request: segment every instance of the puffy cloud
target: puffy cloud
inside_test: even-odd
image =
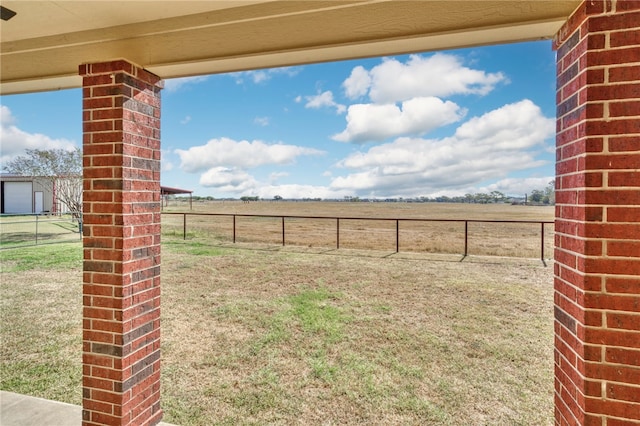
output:
[[[374,67],[369,72],[360,66],[353,69],[350,76],[342,84],[346,97],[354,99],[364,96],[368,93],[370,100],[376,103],[393,103],[417,97],[428,97],[432,96],[443,97],[459,94],[473,94],[484,95],[490,92],[498,83],[506,81],[506,77],[501,73],[490,73],[465,67],[459,57],[449,54],[437,53],[431,56],[411,55],[406,63],[402,63],[395,59],[386,59],[380,64]]]
[[[224,192],[235,193],[252,192],[259,187],[259,183],[252,176],[242,169],[223,167],[214,167],[211,168],[201,175],[199,182],[203,187],[214,187]]]
[[[37,133],[29,133],[20,129],[15,125],[16,121],[10,109],[6,106],[0,104],[0,139],[2,142],[0,145],[0,163],[5,164],[13,159],[17,156],[24,154],[26,149],[39,149],[43,150],[52,149],[61,149],[72,150],[76,148],[76,144],[72,141],[63,138],[59,139],[55,139],[45,135]]]
[[[324,199],[335,198],[341,198],[349,194],[346,191],[334,190],[324,186],[320,186],[297,184],[288,184],[278,185],[273,182],[279,177],[286,176],[286,173],[275,173],[271,174],[269,183],[257,181],[254,177],[245,171],[237,168],[216,167],[204,172],[200,179],[200,184],[206,187],[216,188],[219,191],[237,196],[246,195],[258,196],[262,199],[272,199],[277,195],[286,198],[298,199],[305,198],[320,198]]]
[[[342,84],[346,96],[350,99],[356,99],[365,95],[366,95],[371,85],[372,81],[370,74],[363,66],[357,66],[352,71],[350,75]]]
[[[317,109],[325,107],[336,108],[336,113],[341,114],[346,111],[346,106],[338,103],[334,100],[332,91],[326,91],[314,96],[306,96],[307,103],[305,104],[305,108],[310,108]]]
[[[246,170],[265,165],[279,165],[293,163],[297,157],[304,155],[320,155],[325,153],[315,149],[283,144],[268,144],[262,141],[237,141],[227,138],[209,140],[207,144],[184,150],[178,149],[174,151],[180,157],[182,170],[194,173],[202,173],[199,181],[202,186],[215,188],[221,192],[237,195],[256,195],[263,197],[271,198],[276,195],[287,197],[294,192],[291,188],[287,190],[276,190],[282,186],[272,184],[278,179],[289,174],[286,172],[274,172],[269,177],[269,183],[259,182]]]
[[[336,141],[362,143],[372,141],[381,141],[390,137],[396,137],[402,135],[420,135],[444,125],[459,121],[466,113],[458,105],[450,101],[444,101],[435,97],[424,97],[411,99],[403,102],[401,108],[393,104],[356,104],[349,107],[347,117],[347,126],[344,131],[331,137]]]
[[[457,140],[469,140],[478,141],[483,144],[491,146],[496,149],[527,149],[553,134],[553,120],[542,116],[539,107],[529,100],[524,100],[517,103],[506,105],[498,109],[489,112],[480,117],[474,117],[459,127],[454,135]]]
[[[538,154],[545,149],[545,140],[554,135],[554,120],[543,116],[539,108],[527,99],[473,118],[460,126],[453,136],[441,139],[399,138],[393,142],[372,147],[368,151],[354,153],[339,162],[336,166],[353,170],[349,175],[333,178],[329,189],[340,191],[348,191],[365,196],[410,196],[432,194],[447,187],[450,195],[455,188],[468,188],[480,182],[503,177],[514,171],[529,169],[543,165],[544,161],[537,159]]]
[[[252,168],[267,164],[292,164],[298,156],[307,155],[321,155],[325,152],[311,148],[282,144],[268,144],[259,140],[251,141],[237,141],[227,138],[211,139],[206,145],[192,147],[187,150],[176,149],[175,153],[179,155],[181,162],[180,168],[187,172],[197,173],[216,167],[236,167],[242,169]]]

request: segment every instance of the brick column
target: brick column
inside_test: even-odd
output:
[[[561,425],[640,425],[640,1],[599,0],[583,2],[556,36],[554,47],[557,51],[557,119],[555,293],[555,422]]]
[[[84,225],[83,310],[83,425],[155,425],[161,420],[162,414],[159,404],[160,393],[160,93],[163,84],[158,77],[123,60],[81,66],[79,72],[83,77],[83,154],[84,178],[83,211]]]

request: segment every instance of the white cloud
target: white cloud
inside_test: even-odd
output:
[[[201,175],[199,182],[203,187],[213,187],[223,192],[234,193],[240,193],[249,192],[253,193],[254,190],[259,187],[259,183],[252,176],[242,169],[231,167],[232,168],[222,167],[212,167]]]
[[[289,176],[289,173],[287,172],[274,172],[269,175],[269,182],[273,183],[279,179],[280,178]]]
[[[414,98],[403,102],[401,108],[393,104],[356,104],[349,107],[347,117],[347,126],[344,131],[331,137],[336,141],[362,143],[372,141],[381,141],[388,138],[404,135],[421,135],[438,127],[458,121],[464,116],[465,112],[456,104],[450,101],[443,101],[435,97],[426,97],[422,98]]]
[[[210,76],[195,76],[193,77],[187,77],[168,79],[164,80],[164,89],[171,93],[176,92],[186,86],[197,84],[206,81]]]
[[[161,150],[161,171],[166,172],[173,170],[175,166],[173,162],[170,159],[170,158],[172,154],[170,150],[166,150],[165,149]]]
[[[453,136],[441,139],[400,138],[391,143],[375,146],[365,152],[358,152],[350,155],[338,163],[338,167],[354,170],[349,175],[333,178],[329,189],[340,191],[346,191],[364,196],[404,196],[429,195],[447,187],[450,193],[457,188],[468,188],[480,182],[503,177],[511,172],[540,166],[546,163],[536,157],[545,148],[545,140],[554,136],[554,120],[543,116],[539,108],[527,99],[517,103],[507,105],[478,117],[474,117],[459,127]]]
[[[165,160],[161,160],[161,171],[166,172],[170,171],[174,169],[174,165],[171,161]]]
[[[270,182],[268,183],[258,181],[251,175],[245,171],[237,168],[216,167],[209,170],[202,175],[200,179],[200,184],[206,187],[215,188],[222,193],[226,193],[232,196],[239,196],[246,195],[257,196],[262,199],[272,199],[277,195],[286,199],[319,198],[323,199],[340,198],[349,195],[347,191],[334,190],[324,186],[320,186],[297,184],[288,184],[280,185],[274,184],[274,175],[283,176],[287,174],[274,173],[270,178]]]
[[[548,186],[551,181],[556,178],[553,176],[547,176],[543,177],[511,178],[502,179],[494,183],[481,188],[480,187],[480,192],[488,193],[492,191],[499,191],[507,195],[524,196],[524,194],[529,194],[535,189],[542,190]]]
[[[298,156],[307,155],[320,155],[325,153],[315,149],[292,145],[280,144],[268,144],[260,140],[248,141],[237,141],[227,138],[211,139],[206,145],[192,147],[187,150],[178,149],[174,151],[181,159],[181,169],[187,172],[195,173],[216,167],[237,167],[243,169],[256,167],[268,164],[292,164]]]
[[[17,156],[25,154],[25,149],[39,149],[43,150],[52,149],[61,149],[72,150],[78,147],[73,141],[62,138],[55,139],[45,135],[37,133],[29,133],[20,129],[15,125],[16,120],[9,108],[0,104],[0,164],[5,164],[13,159]]]
[[[457,140],[469,140],[478,141],[485,145],[489,145],[496,149],[526,149],[551,136],[554,131],[553,120],[542,116],[540,108],[528,99],[517,103],[506,105],[498,109],[489,112],[480,117],[474,117],[459,127],[454,135]]]
[[[254,124],[261,126],[268,126],[270,121],[269,122],[269,117],[258,117],[254,118]]]
[[[371,77],[368,71],[363,66],[357,66],[352,71],[350,75],[342,84],[346,96],[350,99],[356,99],[365,95],[366,95],[371,85]]]
[[[506,77],[501,73],[490,73],[465,67],[459,57],[449,54],[437,53],[430,56],[411,55],[407,63],[402,63],[395,59],[386,59],[380,64],[368,71],[360,66],[353,69],[351,75],[343,83],[344,92],[347,97],[354,99],[368,94],[371,101],[377,103],[393,103],[417,97],[428,97],[433,96],[442,97],[458,94],[470,94],[487,95],[499,82],[506,82]]]
[[[335,108],[337,113],[340,114],[344,113],[346,110],[346,106],[338,103],[334,101],[333,94],[331,91],[326,91],[314,96],[306,96],[307,103],[305,104],[305,108],[319,109],[324,107]]]
[[[184,117],[180,122],[180,123],[184,125],[185,124],[186,124],[190,122],[192,118],[192,117],[188,115]]]

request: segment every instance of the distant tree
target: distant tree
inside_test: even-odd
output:
[[[276,201],[279,201],[283,199],[284,198],[279,195],[275,195],[273,199]]]
[[[26,154],[17,157],[6,164],[5,169],[10,173],[25,176],[40,177],[44,183],[40,184],[48,186],[47,190],[55,194],[55,199],[67,208],[74,218],[79,220],[82,209],[82,153],[80,149],[75,149],[71,151],[60,149],[41,150],[37,149],[27,149]]]
[[[490,194],[490,195],[496,203],[503,201],[504,201],[505,197],[505,196],[502,192],[498,191],[492,191]]]
[[[529,196],[529,201],[535,203],[541,203],[544,197],[544,192],[540,190],[536,189],[534,189]]]
[[[555,180],[551,180],[553,181],[550,181],[547,187],[545,187],[544,191],[544,195],[542,201],[545,204],[555,204]]]
[[[491,196],[485,193],[476,193],[474,196],[475,199],[477,203],[479,203],[486,204],[491,198]]]

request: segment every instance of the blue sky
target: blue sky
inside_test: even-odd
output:
[[[195,195],[222,197],[258,196],[267,200],[279,195],[285,198],[341,198],[355,195],[362,198],[417,197],[500,191],[509,195],[520,195],[544,188],[554,175],[555,101],[555,55],[548,41],[534,42],[340,62],[167,80],[162,95],[162,185],[193,190]],[[52,92],[1,97],[1,158],[4,163],[29,148],[69,148],[81,145],[81,90],[77,89]]]

